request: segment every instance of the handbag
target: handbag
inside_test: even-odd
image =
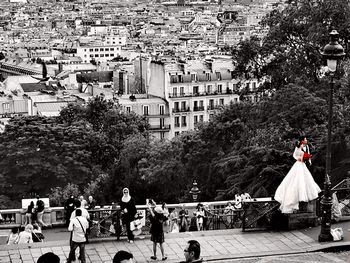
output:
[[[84,229],[79,219],[77,218],[76,218],[80,224],[82,229],[85,236],[86,241],[85,242],[87,245],[89,242],[88,235],[86,231]]]

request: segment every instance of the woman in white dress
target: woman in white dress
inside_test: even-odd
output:
[[[292,213],[294,211],[299,209],[299,202],[307,202],[315,199],[318,197],[318,193],[322,190],[315,182],[312,176],[305,163],[304,164],[304,159],[308,157],[302,150],[304,146],[307,142],[306,138],[302,138],[297,145],[294,151],[293,156],[296,160],[296,161],[277,189],[275,193],[274,199],[280,203],[280,210],[284,213]]]

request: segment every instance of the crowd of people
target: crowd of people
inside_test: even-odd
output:
[[[201,247],[199,242],[195,240],[189,240],[186,245],[184,249],[184,261],[179,262],[182,263],[200,263],[205,262],[201,257]],[[124,250],[120,250],[114,255],[112,263],[133,263],[134,261],[134,256],[133,254],[129,252]],[[47,252],[39,257],[37,261],[37,263],[60,263],[60,257],[54,253],[52,252]]]

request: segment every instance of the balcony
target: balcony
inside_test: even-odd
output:
[[[163,126],[159,125],[150,125],[150,126],[149,130],[152,131],[169,131],[170,129],[170,125],[161,125]]]
[[[231,94],[235,93],[230,89],[225,90],[227,91],[218,92],[220,91],[205,92],[187,93],[169,93],[169,98],[173,98],[190,97],[204,96],[223,95]]]
[[[224,106],[225,105],[208,105],[207,108],[207,110],[215,110],[220,108]]]
[[[190,107],[186,107],[184,108],[176,108],[172,109],[173,114],[174,113],[181,112],[189,112],[190,111]]]
[[[193,111],[204,111],[204,106],[195,106],[194,108],[193,106]]]

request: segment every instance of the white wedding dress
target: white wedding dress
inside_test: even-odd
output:
[[[311,174],[306,165],[303,161],[298,161],[298,159],[303,157],[304,152],[300,148],[296,148],[292,156],[297,160],[276,190],[275,194],[274,199],[280,203],[280,210],[284,213],[292,213],[294,211],[299,209],[299,202],[307,202],[316,199],[318,196],[318,194],[321,190],[319,186],[315,182]]]

